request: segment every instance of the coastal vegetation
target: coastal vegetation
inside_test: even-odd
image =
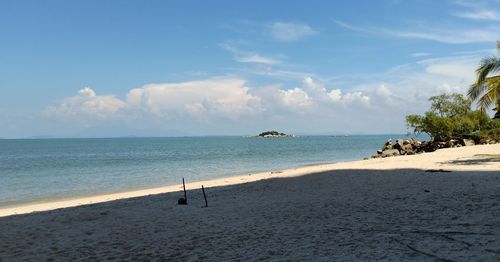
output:
[[[471,99],[465,98],[463,95],[455,93],[456,94],[445,94],[434,96],[429,99],[431,106],[430,110],[421,115],[408,115],[406,119],[408,126],[415,133],[427,133],[433,140],[440,141],[448,141],[452,139],[456,139],[471,138],[475,140],[488,139],[487,135],[496,133],[496,129],[500,128],[500,120],[491,119],[484,110],[472,110],[471,105]],[[479,143],[482,141],[476,141]]]
[[[474,84],[472,84],[468,91],[468,97],[474,101],[476,101],[481,111],[485,111],[493,105],[495,105],[495,112],[494,119],[500,119],[500,75],[497,74],[500,72],[500,41],[497,41],[497,51],[499,56],[494,56],[486,57],[481,60],[480,65],[476,71],[477,78]]]
[[[266,137],[264,138],[273,137],[288,137],[293,136],[281,132],[275,131],[267,131],[259,134],[258,137]]]
[[[478,144],[491,144],[500,142],[500,119],[491,119],[484,110],[473,110],[471,106],[473,100],[465,97],[461,94],[456,93],[452,94],[444,94],[436,96],[432,96],[429,100],[431,103],[431,108],[422,115],[407,115],[406,120],[408,127],[414,134],[426,133],[431,137],[431,141],[405,140],[397,139],[394,144],[390,138],[373,158],[396,156],[401,155],[411,155],[426,152],[432,152],[441,148],[448,148],[466,146]]]

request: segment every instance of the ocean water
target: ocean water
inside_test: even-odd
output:
[[[401,138],[405,135],[365,135],[361,136],[307,136],[291,138],[210,137],[152,138],[54,139],[34,139],[0,140],[0,207],[109,193],[177,184],[181,183],[183,177],[190,182],[262,171],[267,171],[316,164],[362,159],[374,154],[388,138]]]

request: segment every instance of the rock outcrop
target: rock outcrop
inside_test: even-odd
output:
[[[374,158],[381,158],[393,156],[404,155],[412,155],[427,152],[432,152],[442,148],[452,148],[466,146],[472,146],[478,144],[489,144],[496,143],[500,142],[500,141],[487,140],[483,140],[477,141],[473,139],[465,138],[459,139],[448,139],[444,141],[435,140],[427,141],[420,141],[412,139],[408,140],[397,139],[395,143],[393,143],[391,138],[384,144],[381,150],[377,150],[377,154],[371,157]]]

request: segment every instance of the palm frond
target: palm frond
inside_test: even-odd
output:
[[[477,77],[476,84],[479,85],[485,84],[484,83],[489,74],[494,73],[500,71],[500,58],[494,57],[486,57],[481,60],[479,68],[476,71]]]
[[[486,80],[486,84],[491,87],[498,88],[500,91],[500,75],[495,76],[489,77]]]
[[[475,83],[476,84],[472,84],[468,90],[467,95],[470,98],[474,101],[478,99],[482,96],[483,92],[484,94],[488,88],[489,87],[485,84],[478,85]]]
[[[488,108],[495,102],[496,98],[496,90],[490,89],[485,94],[478,99],[478,102],[477,102],[480,109],[480,110],[484,112]],[[491,91],[495,91],[495,92],[492,92],[495,94],[494,97],[491,93]]]

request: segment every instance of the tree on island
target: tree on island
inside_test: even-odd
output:
[[[477,77],[476,82],[469,88],[468,93],[468,97],[473,101],[477,101],[479,107],[481,111],[484,111],[492,105],[496,105],[494,109],[496,112],[493,119],[500,119],[500,75],[497,74],[500,73],[500,56],[490,56],[482,59],[479,67],[476,71]],[[500,41],[497,41],[497,50],[500,55]]]
[[[262,133],[261,132],[258,136],[260,137],[271,136],[288,136],[284,133],[281,133],[277,131],[267,131]]]

